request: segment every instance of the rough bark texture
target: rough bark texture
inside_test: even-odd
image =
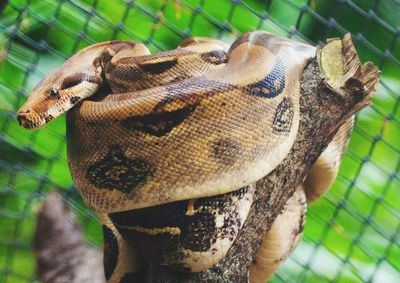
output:
[[[294,146],[284,161],[270,174],[257,182],[256,196],[248,217],[235,242],[225,258],[212,268],[201,273],[184,273],[149,263],[141,272],[140,276],[146,282],[248,282],[249,267],[252,262],[263,237],[294,192],[296,187],[303,182],[310,168],[346,119],[370,103],[370,96],[374,93],[379,73],[377,69],[370,64],[361,66],[349,36],[345,36],[344,41],[338,40],[324,52],[324,48],[320,49],[317,58],[313,59],[306,68],[301,78],[301,96],[300,101],[301,113],[300,126]],[[92,273],[103,266],[87,266],[87,272]],[[42,260],[42,264],[39,256],[39,267],[50,267]],[[38,236],[35,244],[37,251],[41,240]],[[63,263],[68,262],[69,258],[64,258]],[[49,237],[43,240],[49,243]],[[56,246],[46,248],[58,249]],[[73,228],[70,233],[75,233]]]
[[[33,247],[37,262],[37,276],[42,282],[57,283],[86,283],[94,282],[98,283],[105,282],[103,267],[103,258],[101,250],[88,245],[84,237],[82,230],[60,195],[56,193],[51,193],[45,199],[39,211],[38,220],[35,236],[33,243]]]

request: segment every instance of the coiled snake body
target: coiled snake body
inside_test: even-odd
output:
[[[137,260],[139,254],[154,262],[195,272],[209,268],[224,256],[232,244],[245,220],[253,199],[254,182],[267,175],[283,160],[293,145],[299,122],[300,75],[309,60],[315,56],[315,47],[278,37],[265,32],[252,32],[243,35],[230,45],[218,40],[203,38],[186,39],[177,49],[152,55],[143,44],[131,42],[115,41],[93,45],[77,53],[38,85],[18,114],[19,121],[25,128],[37,128],[67,111],[67,144],[69,165],[74,182],[88,205],[98,212],[104,225],[105,243],[105,271],[108,282],[116,282],[133,275],[140,264]],[[264,240],[251,271],[252,282],[265,280],[290,253],[300,238],[304,219],[306,194],[309,200],[313,200],[326,190],[336,175],[338,163],[346,147],[352,121],[348,121],[342,128],[314,167],[304,185],[300,186]],[[324,173],[328,182],[321,184],[317,176]],[[277,232],[287,236],[276,238]],[[135,251],[127,243],[135,243]]]

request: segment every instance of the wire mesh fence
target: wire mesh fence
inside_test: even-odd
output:
[[[309,208],[304,237],[300,246],[274,277],[272,282],[400,282],[400,126],[400,0],[260,0],[256,1],[244,0],[167,0],[163,1],[149,0],[10,0],[0,16],[0,250],[0,282],[35,282],[33,254],[30,249],[37,207],[47,192],[58,190],[69,203],[85,229],[89,241],[95,245],[101,245],[102,239],[99,223],[94,213],[84,205],[71,180],[67,166],[65,143],[65,121],[61,117],[37,132],[29,132],[19,127],[14,114],[39,80],[80,49],[96,42],[117,39],[143,41],[153,52],[175,48],[183,38],[193,35],[232,40],[242,32],[260,29],[315,44],[331,37],[340,37],[350,31],[362,61],[371,60],[382,69],[381,83],[372,105],[358,114],[349,149],[343,161],[339,177],[327,195]]]

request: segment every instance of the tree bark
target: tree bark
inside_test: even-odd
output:
[[[49,283],[98,283],[105,282],[103,267],[103,258],[101,249],[90,246],[86,241],[81,228],[67,205],[59,194],[55,193],[50,193],[45,199],[38,213],[38,219],[35,236],[33,242],[33,247],[36,258],[37,264],[36,272],[38,277],[42,282]]]
[[[308,65],[301,76],[300,119],[300,125],[294,145],[287,157],[274,171],[256,183],[255,199],[245,223],[228,253],[217,265],[205,271],[198,273],[185,273],[150,263],[141,270],[139,277],[149,282],[248,282],[249,268],[261,243],[262,239],[282,210],[286,202],[292,195],[299,184],[303,183],[308,172],[316,160],[332,139],[341,125],[350,117],[361,109],[370,104],[370,100],[375,91],[379,76],[379,70],[370,63],[361,65],[349,34],[342,39],[331,40],[317,51],[317,56]],[[88,273],[98,272],[103,266],[87,265]],[[48,243],[50,239],[42,239]]]

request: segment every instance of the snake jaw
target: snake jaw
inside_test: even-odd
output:
[[[45,119],[44,119],[37,113],[28,109],[29,110],[22,110],[22,109],[18,112],[17,117],[17,119],[20,125],[23,127],[27,129],[35,129],[39,128],[45,124]]]
[[[36,111],[34,108],[27,108],[23,107],[17,114],[17,119],[20,125],[26,129],[33,130],[39,129],[52,120],[61,114],[63,112],[57,113],[54,111],[49,111],[49,110],[41,112]]]

